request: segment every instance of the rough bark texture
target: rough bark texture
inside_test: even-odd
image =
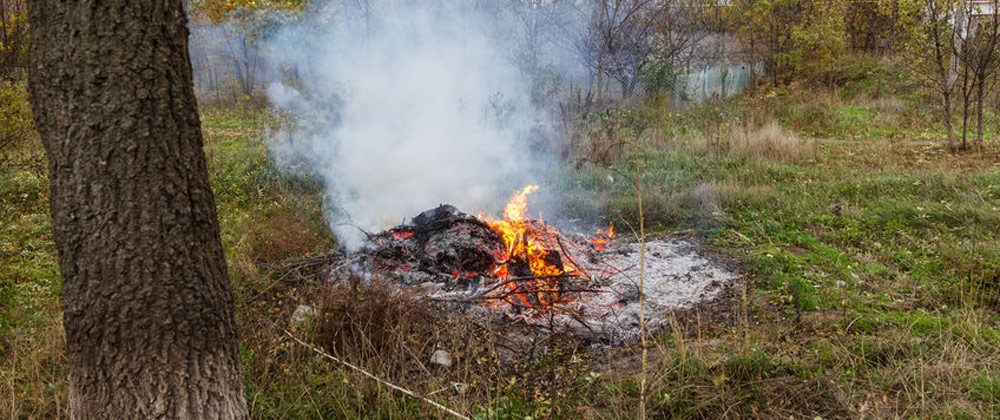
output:
[[[33,0],[28,2],[33,54],[29,88],[39,131],[48,155],[51,181],[51,213],[63,280],[64,315],[70,367],[69,398],[73,419],[230,419],[247,417],[232,304],[212,191],[209,184],[187,48],[188,30],[181,0],[129,0],[77,1]]]

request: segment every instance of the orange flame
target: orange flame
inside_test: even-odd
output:
[[[572,263],[560,261],[557,265],[554,261],[559,254],[552,255],[553,251],[548,251],[558,245],[557,233],[543,224],[526,220],[527,197],[539,189],[538,185],[528,185],[519,192],[514,194],[506,206],[504,213],[505,220],[485,221],[490,227],[501,235],[506,248],[498,258],[501,262],[493,269],[493,275],[505,279],[510,279],[512,263],[526,263],[531,272],[529,286],[520,291],[518,283],[511,279],[505,286],[508,296],[516,296],[520,302],[529,307],[539,306],[544,309],[560,302],[558,277],[566,274],[580,272]],[[529,295],[533,295],[536,305],[532,304]]]
[[[594,248],[596,250],[600,251],[605,249],[606,245],[615,234],[613,226],[613,222],[609,222],[609,226],[607,230],[601,229],[597,229],[595,235],[590,238],[590,241]]]
[[[535,192],[539,189],[539,185],[526,185],[520,192],[513,195],[509,201],[505,208],[504,215],[505,219],[512,221],[522,221],[526,213],[527,205],[527,196]]]

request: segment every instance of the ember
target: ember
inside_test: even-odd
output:
[[[401,231],[396,231],[395,230],[391,231],[392,234],[394,239],[398,240],[408,238],[413,236],[415,232]]]

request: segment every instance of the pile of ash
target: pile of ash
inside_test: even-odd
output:
[[[546,236],[540,259],[558,270],[552,275],[538,275],[529,265],[538,264],[508,255],[509,243],[490,223],[463,213],[451,206],[443,205],[414,217],[411,222],[369,237],[367,245],[358,252],[346,255],[330,269],[331,279],[340,279],[352,276],[408,288],[430,300],[479,316],[495,316],[568,332],[604,342],[635,342],[639,333],[639,297],[641,246],[637,241],[618,238],[600,241],[600,247],[585,235],[560,231],[539,221],[525,221],[525,235],[536,234]],[[678,238],[652,238],[645,241],[645,266],[643,284],[647,328],[656,329],[667,325],[671,311],[683,310],[716,300],[737,278],[735,272],[701,252],[693,243]]]

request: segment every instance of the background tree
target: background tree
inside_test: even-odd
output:
[[[874,55],[891,54],[897,52],[897,44],[900,39],[900,33],[905,27],[901,25],[904,11],[904,3],[908,3],[908,0],[876,0],[872,1],[849,1],[842,4],[844,16],[845,29],[844,34],[848,45],[854,52]]]
[[[195,68],[195,83],[201,92],[210,92],[219,96],[224,93],[231,93],[234,99],[239,95],[252,96],[261,88],[261,77],[266,67],[267,56],[261,48],[261,42],[278,26],[291,20],[304,6],[303,2],[296,0],[274,0],[264,1],[242,0],[208,0],[191,2],[190,7],[194,32],[191,38],[191,60]],[[369,0],[353,0],[350,4],[369,9]]]
[[[28,38],[28,30],[25,0],[0,0],[0,79],[15,80],[19,78],[27,62]]]
[[[545,99],[551,86],[557,83],[560,69],[554,68],[552,61],[557,61],[561,58],[556,53],[563,49],[573,50],[572,40],[579,35],[574,32],[582,12],[571,0],[508,0],[504,2],[484,1],[476,6],[486,12],[498,15],[509,14],[516,31],[510,35],[516,42],[516,49],[513,54],[520,68],[532,79],[534,86],[533,97],[540,101]]]
[[[608,78],[618,81],[623,99],[631,95],[645,66],[649,63],[653,49],[653,24],[654,2],[650,0],[599,0],[593,6],[593,15],[581,50],[596,80],[596,88],[598,97],[602,96],[607,87]]]
[[[765,64],[765,72],[771,77],[773,86],[790,81],[793,74],[793,32],[804,25],[806,13],[806,5],[804,0],[737,0],[732,3],[730,22],[734,30],[742,34],[752,51],[761,50],[761,57]]]
[[[674,88],[676,78],[682,69],[686,69],[696,56],[706,62],[719,57],[710,57],[706,43],[712,33],[710,23],[705,21],[706,15],[705,10],[709,9],[708,3],[697,0],[663,0],[654,5],[655,11],[650,14],[652,29],[652,58],[642,71],[643,86],[648,94],[662,94]]]
[[[953,25],[957,3],[953,1],[919,0],[908,4],[905,14],[910,17],[906,26],[909,30],[905,37],[903,45],[904,62],[922,85],[940,98],[941,118],[946,129],[949,148],[954,148],[955,138],[952,117],[954,105],[954,81],[950,78],[953,47]]]
[[[798,78],[815,81],[833,82],[836,66],[846,47],[845,18],[846,11],[845,2],[837,0],[734,0],[727,17],[731,30],[740,35],[751,54],[751,62],[761,58],[764,62],[765,70],[773,85],[787,84]]]
[[[68,350],[70,409],[76,419],[142,418],[229,419],[247,417],[231,296],[212,191],[209,183],[187,47],[186,17],[181,1],[112,0],[89,3],[37,0],[29,3],[33,60],[30,75],[30,93],[39,132],[49,159],[51,215],[63,283],[64,320]]]
[[[965,33],[959,33],[961,48],[955,52],[962,67],[964,108],[963,117],[962,147],[967,148],[968,121],[970,112],[974,112],[976,127],[976,146],[981,149],[983,145],[983,111],[986,93],[995,85],[995,76],[1000,65],[1000,17],[995,13],[982,13],[986,10],[997,10],[998,0],[987,2],[964,2],[965,9],[961,15],[965,20],[964,25]]]

